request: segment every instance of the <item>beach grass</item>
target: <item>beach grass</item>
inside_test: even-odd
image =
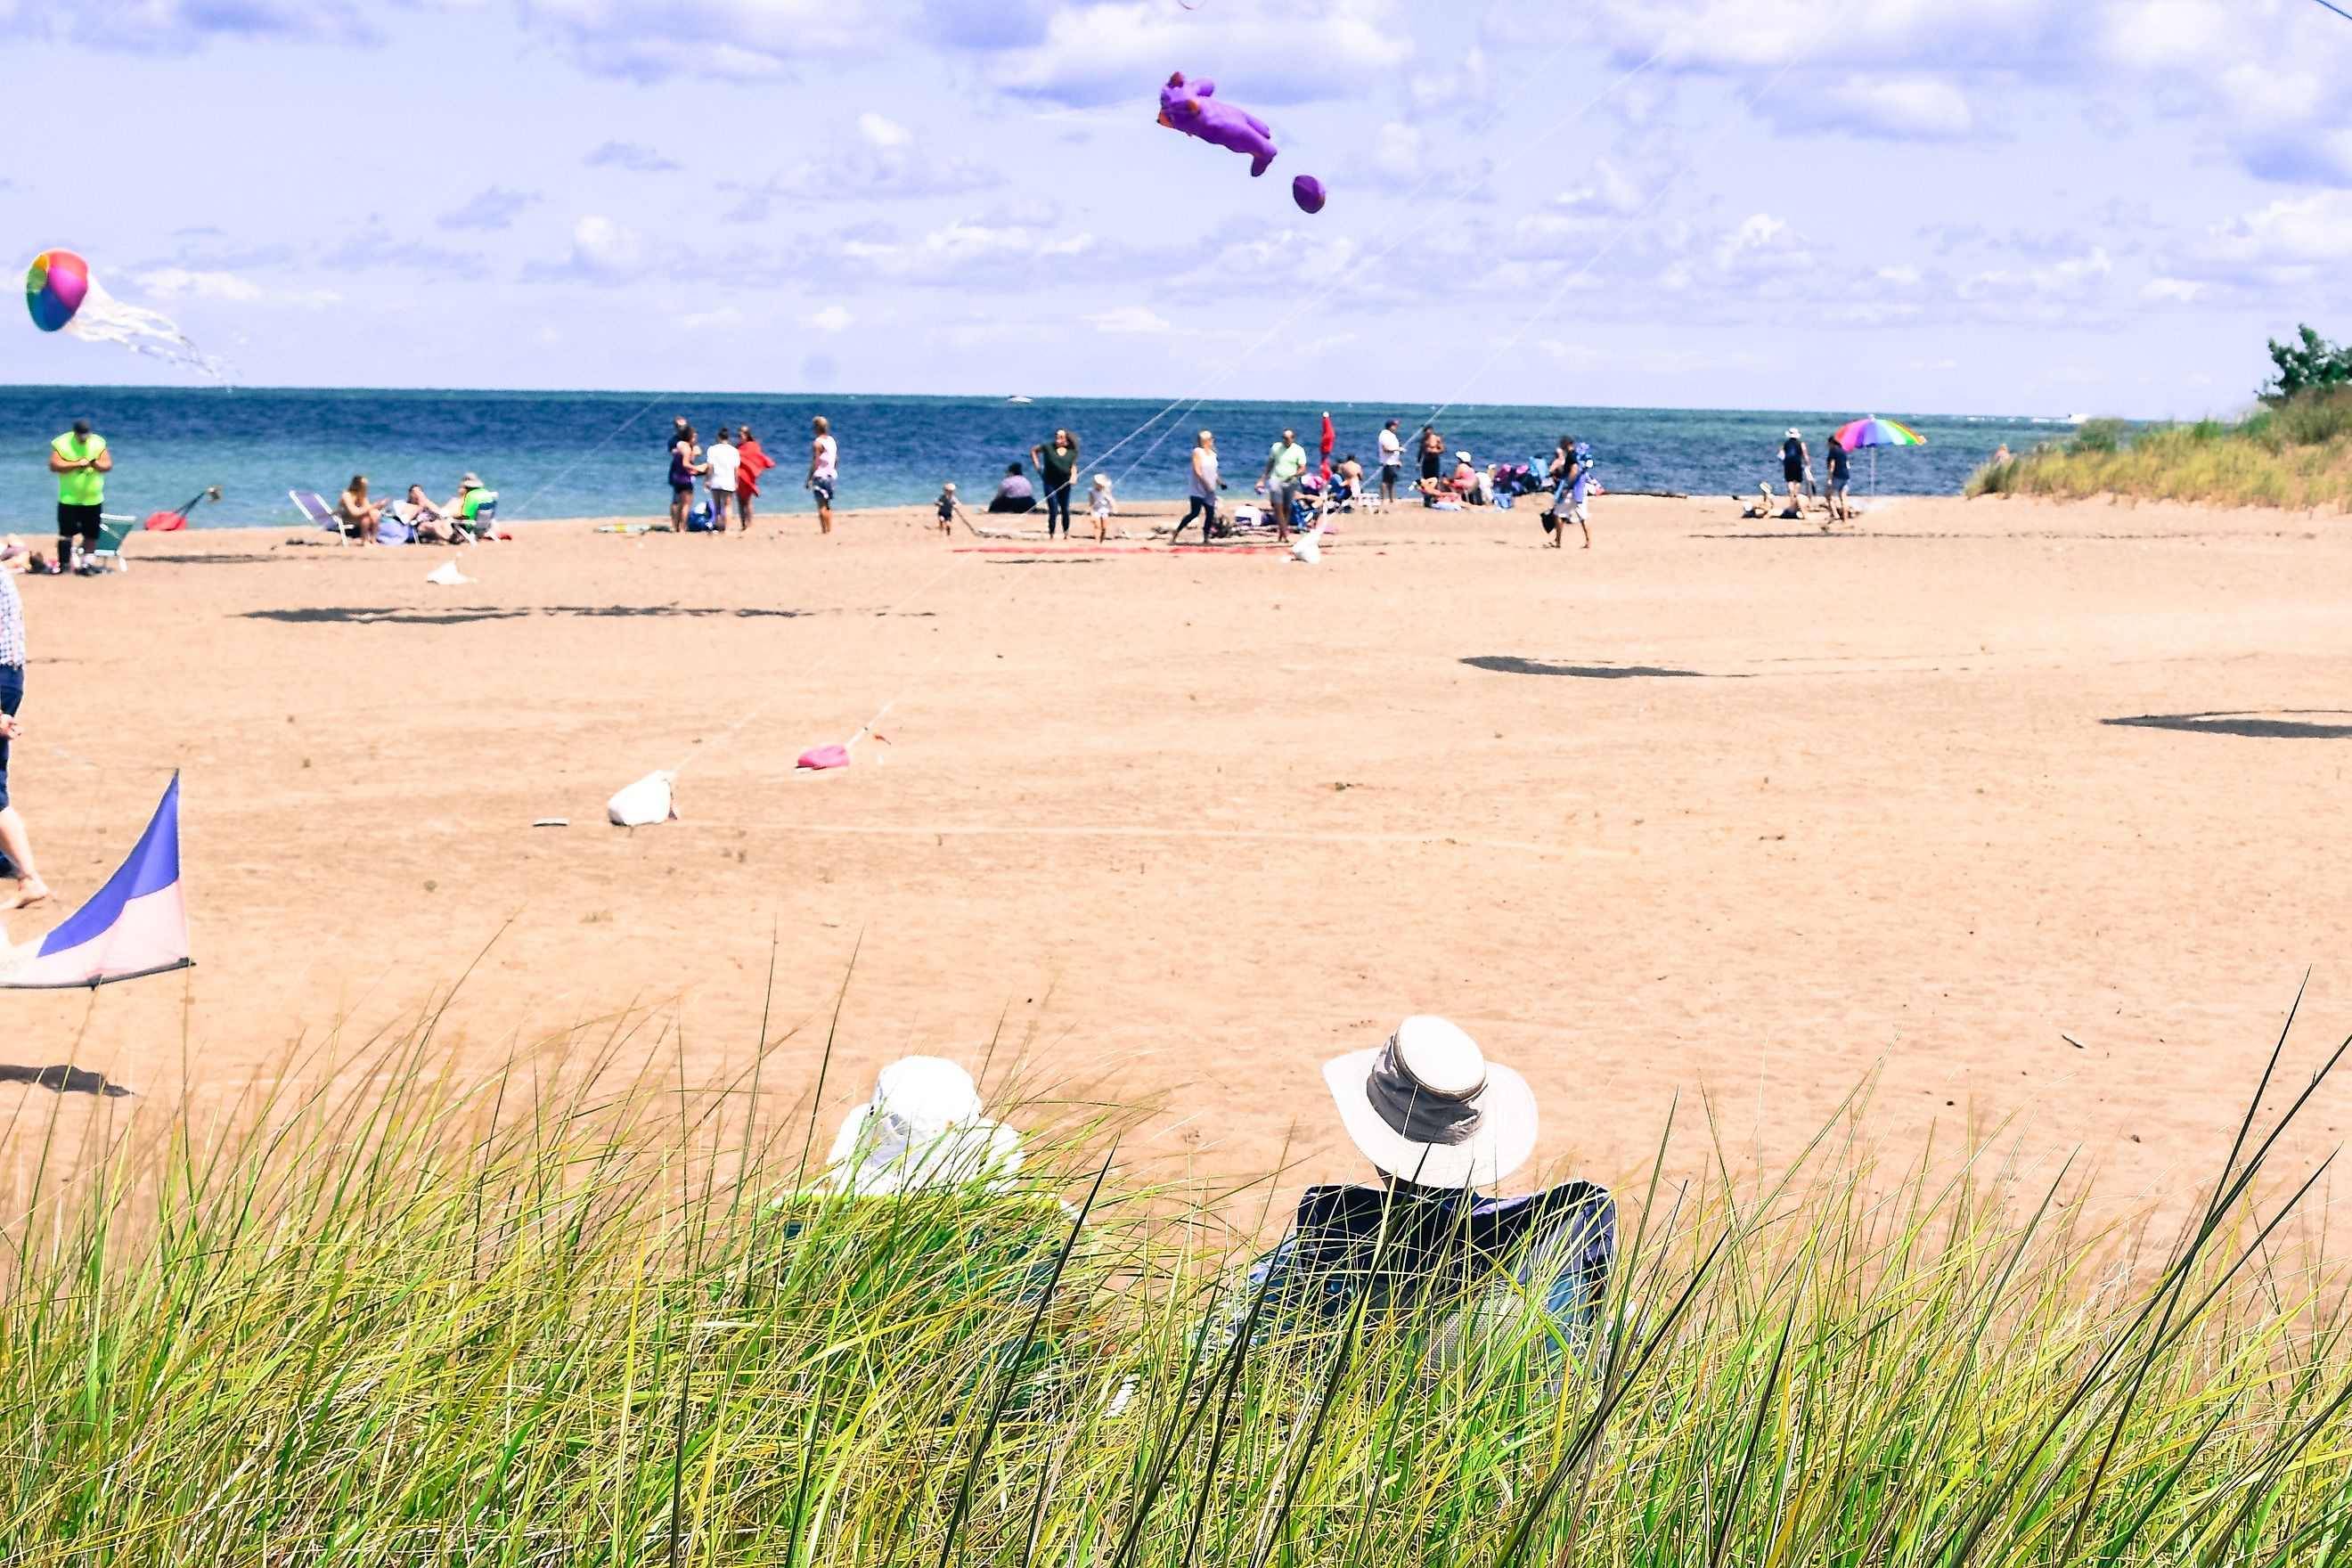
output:
[[[47,1126],[20,1119],[0,1279],[0,1559],[15,1564],[587,1563],[1299,1565],[2316,1563],[2352,1563],[2352,1369],[2339,1272],[2305,1181],[2275,1169],[2282,1133],[2322,1077],[2274,1071],[2177,1236],[2145,1218],[2100,1220],[2079,1173],[1992,1139],[1889,1164],[1873,1154],[1861,1100],[1782,1171],[1748,1172],[1693,1118],[1691,1174],[1663,1128],[1656,1172],[1625,1191],[1622,1264],[1594,1323],[1563,1334],[1513,1309],[1506,1279],[1473,1314],[1347,1315],[1291,1333],[1252,1313],[1236,1270],[1266,1230],[1274,1183],[1182,1183],[1125,1150],[1116,1110],[1043,1095],[1006,1109],[1034,1136],[1021,1189],[852,1200],[809,1195],[814,1083],[778,1083],[772,1041],[742,1076],[695,1086],[672,1063],[621,1073],[632,1037],[616,1026],[588,1047],[578,1032],[467,1077],[418,1030],[287,1069],[232,1098],[58,1102]]]
[[[2244,419],[2132,426],[2113,419],[2087,421],[2067,442],[2045,444],[2024,456],[1982,468],[1967,482],[1967,495],[2022,494],[2076,500],[2104,495],[2207,504],[2307,510],[2352,504],[2352,390],[2305,394],[2258,410]]]

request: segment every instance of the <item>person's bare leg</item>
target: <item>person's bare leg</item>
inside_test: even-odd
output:
[[[0,853],[5,853],[19,879],[15,897],[0,902],[0,910],[16,910],[45,901],[50,895],[50,889],[39,876],[32,859],[28,833],[20,814],[13,805],[0,810]]]
[[[1591,546],[1591,539],[1589,521],[1580,516],[1578,522],[1583,535],[1583,548],[1589,550]]]
[[[685,513],[688,493],[673,487],[673,497],[670,508],[671,529],[673,532],[683,532],[685,524]]]
[[[829,501],[820,499],[818,509],[822,534],[829,535],[832,531],[832,514]]]

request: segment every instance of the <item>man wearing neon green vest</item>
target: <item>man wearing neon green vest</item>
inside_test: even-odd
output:
[[[105,474],[110,471],[114,463],[105,438],[93,434],[89,419],[77,419],[70,431],[53,439],[48,462],[49,470],[58,476],[58,555],[50,569],[57,574],[81,563],[76,558],[78,547],[94,551],[100,539]]]

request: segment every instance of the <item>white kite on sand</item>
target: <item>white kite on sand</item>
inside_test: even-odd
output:
[[[428,575],[425,581],[430,584],[446,586],[464,585],[477,581],[463,574],[459,568],[457,559],[454,557]]]
[[[607,804],[608,819],[614,825],[629,828],[676,820],[672,789],[675,774],[659,770],[620,790]]]

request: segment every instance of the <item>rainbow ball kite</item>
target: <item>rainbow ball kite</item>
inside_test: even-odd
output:
[[[53,248],[36,257],[26,273],[26,303],[36,326],[44,332],[55,332],[68,324],[83,304],[90,288],[88,265],[77,253]]]

